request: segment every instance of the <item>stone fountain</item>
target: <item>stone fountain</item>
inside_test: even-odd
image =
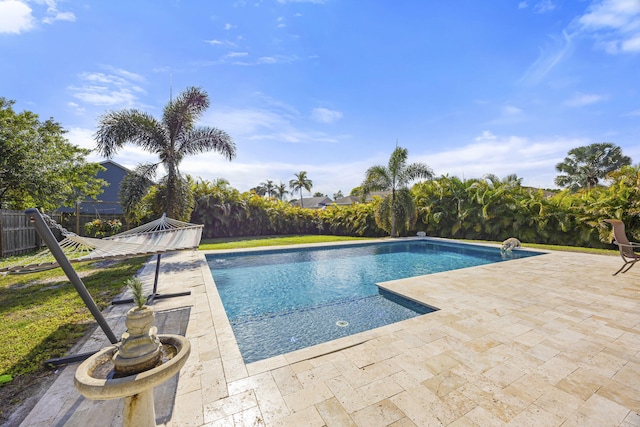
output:
[[[126,324],[127,328],[119,344],[103,349],[82,363],[76,370],[74,384],[78,391],[87,398],[95,400],[107,400],[124,398],[123,419],[123,426],[140,427],[155,426],[155,410],[153,396],[153,388],[176,375],[185,363],[190,353],[190,343],[186,338],[179,335],[156,335],[156,329],[153,325],[155,317],[154,310],[143,302],[127,312]]]

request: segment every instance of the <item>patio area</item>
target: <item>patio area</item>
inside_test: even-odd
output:
[[[241,356],[202,252],[184,252],[163,256],[159,286],[161,294],[190,290],[190,296],[158,300],[154,306],[163,319],[159,332],[183,331],[192,344],[191,356],[175,382],[155,391],[157,424],[169,426],[490,426],[640,426],[640,266],[615,277],[611,275],[622,265],[619,257],[561,252],[384,283],[384,288],[440,309],[435,312],[359,334],[246,365]],[[60,370],[58,378],[21,425],[26,426],[121,426],[121,401],[92,401],[82,398],[72,385],[77,363]],[[130,306],[113,306],[104,314],[118,337],[124,330],[124,315]],[[76,353],[101,348],[109,343],[99,329]],[[141,275],[147,289],[151,289],[156,260],[150,260]]]

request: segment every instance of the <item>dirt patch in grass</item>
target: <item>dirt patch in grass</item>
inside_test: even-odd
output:
[[[56,378],[55,371],[40,371],[42,372],[19,376],[12,381],[0,387],[0,400],[2,403],[0,411],[0,425],[7,427],[10,426],[18,426],[30,412],[43,395],[44,395]]]

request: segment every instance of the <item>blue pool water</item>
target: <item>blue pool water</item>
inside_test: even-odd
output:
[[[283,249],[253,252],[207,255],[207,260],[245,362],[252,362],[410,318],[433,311],[433,309],[379,289],[375,283],[531,256],[539,253],[519,250],[507,255],[503,254],[496,248],[441,242],[416,240],[300,249]]]

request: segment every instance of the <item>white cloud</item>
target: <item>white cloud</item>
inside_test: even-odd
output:
[[[248,52],[230,52],[225,55],[226,58],[232,58],[243,57],[248,56]]]
[[[519,115],[523,112],[522,111],[520,108],[510,105],[508,105],[503,108],[503,113],[508,116],[514,116]]]
[[[475,138],[475,142],[464,146],[450,149],[435,153],[428,153],[416,156],[412,161],[421,161],[431,166],[437,176],[447,174],[467,179],[474,178],[479,178],[489,173],[502,177],[514,173],[523,178],[524,185],[548,188],[554,187],[553,180],[557,174],[554,165],[563,160],[568,150],[580,146],[587,145],[591,142],[585,139],[556,137],[552,138],[533,139],[517,136],[497,136],[488,131],[483,131],[482,135]]]
[[[281,113],[277,111],[257,108],[249,109],[228,109],[211,113],[203,118],[203,123],[210,126],[219,127],[228,132],[232,137],[250,140],[258,140],[293,143],[337,143],[340,137],[329,135],[321,131],[299,129],[294,123],[299,117],[293,114]]]
[[[71,12],[62,12],[56,11],[49,16],[48,16],[43,19],[43,23],[51,24],[55,22],[56,21],[65,21],[74,22],[76,19],[75,14]]]
[[[316,121],[322,123],[332,123],[336,121],[341,119],[343,116],[342,112],[328,109],[324,108],[314,108],[311,113],[311,118]]]
[[[87,104],[105,106],[117,106],[130,107],[137,103],[139,94],[145,93],[143,88],[137,84],[144,81],[144,77],[126,70],[106,66],[110,73],[94,72],[84,72],[79,75],[79,84],[70,86],[69,89],[73,97]]]
[[[637,35],[624,41],[621,43],[621,51],[624,52],[640,52],[640,34]]]
[[[520,9],[524,9],[528,7],[528,3],[526,1],[522,1],[518,4],[518,8]]]
[[[611,54],[627,53],[640,51],[640,0],[603,0],[592,3],[587,13],[580,17],[577,21],[582,31],[596,38],[596,45]]]
[[[563,35],[562,39],[556,38],[553,39],[553,45],[545,49],[541,49],[539,57],[528,69],[520,79],[520,82],[527,84],[534,84],[538,83],[564,59],[569,56],[573,49],[572,37],[568,33],[563,31]]]
[[[230,30],[234,28],[238,28],[237,27],[236,25],[233,25],[229,23],[228,23],[224,25],[224,30]]]
[[[514,173],[523,179],[523,184],[543,188],[554,188],[553,181],[556,175],[555,165],[563,160],[569,150],[576,147],[587,145],[593,141],[585,139],[556,137],[536,139],[514,136],[503,136],[495,135],[489,131],[485,131],[472,142],[462,147],[452,148],[439,152],[418,153],[414,151],[410,152],[409,162],[423,162],[431,166],[437,176],[446,174],[466,179],[479,178],[489,173],[493,173],[501,177]],[[346,194],[353,188],[360,185],[367,169],[374,164],[387,164],[389,153],[376,153],[350,161],[322,164],[311,162],[253,161],[243,158],[241,151],[238,158],[231,162],[224,160],[219,154],[211,153],[186,158],[182,164],[181,171],[208,180],[224,177],[229,180],[232,186],[242,191],[246,191],[267,179],[288,183],[295,173],[301,170],[307,171],[314,184],[312,192],[319,191],[330,196],[339,189]]]
[[[553,11],[556,7],[556,5],[550,0],[543,0],[534,5],[533,9],[535,13],[545,13],[551,11]]]
[[[565,101],[564,104],[571,107],[579,107],[593,104],[604,101],[608,98],[605,96],[594,94],[578,94],[570,99]]]
[[[34,28],[34,18],[32,14],[32,10],[25,2],[14,0],[5,0],[0,2],[0,33],[19,34],[23,32],[28,31]]]

